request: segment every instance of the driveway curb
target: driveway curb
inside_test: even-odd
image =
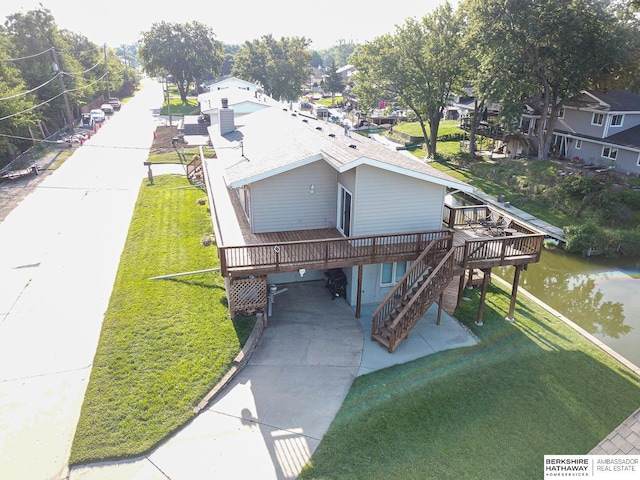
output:
[[[208,392],[193,410],[196,415],[206,408],[222,389],[228,385],[249,361],[261,338],[265,327],[265,322],[262,317],[265,314],[258,314],[256,320],[254,327],[244,346],[233,361],[233,365],[228,371],[209,393]]]

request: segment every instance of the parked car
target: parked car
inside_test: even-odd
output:
[[[121,107],[121,103],[119,99],[115,97],[112,97],[107,100],[107,103],[111,105],[115,111],[119,111]]]
[[[114,109],[112,105],[107,103],[103,103],[100,108],[106,115],[110,115],[114,113]]]
[[[80,123],[80,127],[87,128],[93,128],[95,123],[94,119],[90,113],[83,113],[81,116]]]
[[[94,122],[99,123],[101,123],[105,121],[106,116],[104,111],[100,109],[94,109],[89,112],[91,117],[93,118]]]

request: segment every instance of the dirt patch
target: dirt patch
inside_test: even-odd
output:
[[[173,138],[178,137],[178,126],[170,126],[158,126],[154,133],[154,139],[151,148],[151,153],[164,153],[175,150],[172,143]]]

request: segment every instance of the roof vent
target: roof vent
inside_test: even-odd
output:
[[[307,119],[303,119],[302,122],[307,123],[308,123],[308,120]]]
[[[297,114],[296,113],[292,113],[291,116],[293,117],[297,117]]]
[[[331,133],[327,136],[334,138],[335,138],[336,135],[333,133]]]
[[[285,112],[289,110],[287,108],[283,108],[283,112],[284,110]]]
[[[319,126],[314,129],[321,131],[322,129],[323,128]]]
[[[350,144],[349,147],[355,149],[357,149],[357,146],[354,144]]]

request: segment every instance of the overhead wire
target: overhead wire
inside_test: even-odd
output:
[[[93,82],[84,86],[69,90],[67,89],[51,98],[45,101],[21,111],[2,117],[0,117],[0,121],[6,120],[18,116],[22,114],[27,113],[48,103],[56,99],[65,94],[73,92],[78,91],[91,86],[97,83],[105,77],[108,74],[106,73],[100,77]]]
[[[45,86],[57,78],[57,74],[55,76],[39,86],[27,91],[19,93],[6,97],[0,98],[0,101],[7,100],[8,100],[29,94]]]
[[[1,59],[6,62],[14,61],[18,61],[22,60],[36,57],[49,52],[55,47],[50,47],[50,48],[46,50],[39,53],[34,54],[22,57],[17,58]]]
[[[0,133],[0,137],[10,138],[17,140],[23,140],[36,142],[50,144],[56,144],[61,143],[57,140],[39,139],[15,135],[5,134]],[[125,146],[104,145],[100,145],[91,143],[84,143],[83,147],[92,146],[90,147],[104,148],[126,150],[149,150],[149,147]]]

